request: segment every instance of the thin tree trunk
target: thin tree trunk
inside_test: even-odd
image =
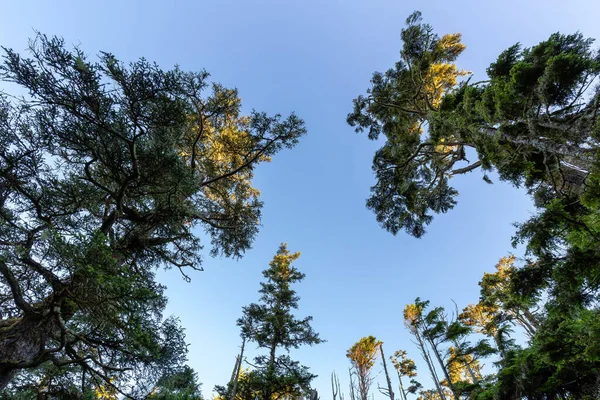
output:
[[[403,398],[403,400],[407,400],[407,395],[403,385],[402,378],[402,377],[399,371],[397,372],[399,380],[399,384],[400,392]]]
[[[517,311],[518,312],[512,312],[513,317],[517,324],[522,327],[525,331],[526,334],[532,339],[535,334],[536,330],[529,322],[526,317],[524,317],[521,313]]]
[[[385,357],[382,343],[379,347],[381,354],[383,363],[384,371],[385,374],[388,387],[389,396],[390,400],[394,400],[394,393],[392,387],[391,381],[389,376]]]
[[[446,400],[445,396],[442,389],[440,385],[439,379],[437,375],[429,354],[428,353],[424,343],[418,330],[415,326],[415,335],[418,341],[418,346],[420,349],[427,364],[429,369],[437,391],[440,396],[441,400]]]
[[[342,392],[341,391],[341,386],[339,380],[336,373],[334,371],[331,376],[331,380],[332,392],[333,400],[337,400],[337,399],[339,395],[339,400],[343,400],[344,397]]]
[[[433,340],[428,338],[428,342],[430,343],[432,350],[436,357],[444,375],[448,383],[448,385],[452,392],[455,400],[459,400],[459,397],[455,392],[453,385],[453,383],[449,375],[449,373],[436,345]]]
[[[269,362],[267,368],[267,386],[265,391],[263,392],[264,396],[264,400],[271,400],[273,393],[273,389],[270,384],[275,374],[275,358],[276,354],[277,342],[276,338],[274,338],[270,348],[269,358]]]
[[[533,327],[536,332],[539,326],[539,322],[536,316],[529,310],[524,308],[523,313],[524,317],[526,318],[529,324]]]
[[[355,389],[355,387],[351,368],[349,368],[350,387],[350,399],[352,400],[356,400]]]
[[[246,338],[244,336],[243,339],[240,353],[237,359],[236,367],[238,367],[234,370],[235,376],[232,386],[230,400],[234,400],[237,393],[237,389],[239,380],[239,377],[241,372],[241,368],[243,357],[245,345]]]
[[[463,356],[465,355],[461,356],[461,360],[465,366],[474,383],[477,383],[479,379],[476,376],[470,365],[470,364],[465,356]],[[457,349],[461,348],[460,344],[457,340],[453,340],[453,344],[456,349]],[[475,360],[474,356],[473,358],[472,357],[473,361]]]

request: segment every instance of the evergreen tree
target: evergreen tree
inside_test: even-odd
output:
[[[569,35],[555,34],[536,46],[526,49],[516,45],[503,52],[487,70],[489,79],[474,83],[469,79],[459,82],[460,75],[467,75],[456,68],[455,61],[464,49],[459,33],[437,37],[430,25],[422,23],[420,12],[408,17],[406,28],[402,30],[403,45],[400,60],[388,71],[374,74],[367,94],[354,99],[354,108],[346,121],[359,132],[366,131],[370,139],[386,138],[384,144],[375,154],[373,165],[377,180],[367,204],[384,228],[395,234],[402,229],[419,238],[433,218],[433,213],[443,213],[454,207],[458,193],[449,183],[449,179],[479,169],[486,171],[496,170],[502,179],[527,188],[540,200],[547,202],[553,198],[576,197],[583,190],[586,179],[595,169],[599,142],[597,137],[600,88],[593,85],[600,74],[600,56],[591,47],[592,41],[579,34]]]
[[[197,375],[192,368],[187,365],[176,371],[164,375],[160,378],[151,392],[144,400],[202,400],[200,385],[197,380]]]
[[[593,40],[585,38],[579,33],[568,35],[557,33],[529,49],[516,44],[502,52],[487,70],[488,79],[483,81],[459,80],[462,74],[453,63],[464,48],[458,35],[435,36],[431,26],[423,23],[418,12],[407,19],[407,26],[402,32],[403,45],[400,61],[387,73],[374,73],[371,90],[356,99],[347,121],[359,131],[367,131],[371,140],[386,137],[382,148],[375,153],[373,168],[378,180],[367,203],[383,227],[393,233],[404,230],[416,237],[422,236],[434,213],[446,212],[455,205],[457,192],[450,184],[450,178],[477,170],[495,171],[501,179],[527,189],[539,211],[527,221],[519,225],[512,244],[526,244],[527,254],[521,265],[517,267],[510,258],[504,259],[496,273],[484,275],[481,302],[464,311],[460,320],[493,337],[501,357],[495,387],[480,395],[506,399],[536,398],[596,398],[600,390],[600,332],[597,328],[600,317],[600,221],[600,87],[596,83],[600,75],[600,53],[592,47]],[[509,337],[511,323],[522,326],[530,339],[524,349],[513,345]],[[410,323],[411,332],[421,335],[420,347],[427,361],[432,359],[423,344],[432,344],[420,325]],[[489,183],[490,179],[484,172],[483,179]],[[444,397],[438,386],[438,396]]]
[[[177,268],[189,280],[188,271],[201,269],[203,243],[195,233],[203,228],[212,244],[211,254],[240,258],[250,246],[258,230],[262,202],[251,181],[255,167],[285,147],[292,147],[305,132],[303,122],[293,115],[286,119],[257,112],[244,117],[237,91],[209,81],[208,72],[187,73],[177,68],[167,71],[143,59],[126,66],[109,53],[101,53],[97,61],[90,61],[80,49],[68,50],[61,39],[39,35],[30,43],[29,58],[6,48],[0,68],[0,81],[18,85],[29,93],[22,98],[0,93],[0,389],[4,388],[18,372],[52,362],[57,367],[77,364],[80,379],[98,378],[128,394],[146,390],[164,372],[181,365],[186,349],[181,329],[161,316],[167,302],[162,285],[154,279],[157,267]]]
[[[429,350],[427,340],[424,334],[425,329],[424,324],[424,312],[429,304],[428,300],[424,302],[417,298],[414,303],[406,305],[404,311],[404,322],[405,326],[416,339],[416,344],[423,358],[427,365],[438,395],[441,400],[446,400],[444,389],[442,386],[442,381],[439,377],[434,364],[434,361]]]
[[[277,354],[282,350],[288,352],[303,345],[314,345],[323,342],[310,325],[312,317],[300,319],[295,318],[292,311],[298,308],[299,298],[291,285],[304,279],[305,275],[297,270],[292,263],[300,257],[300,253],[289,253],[286,244],[282,244],[267,269],[262,272],[267,281],[261,283],[260,302],[243,307],[243,316],[237,321],[245,338],[250,342],[256,343],[259,349],[266,350],[266,354],[257,356],[252,364],[254,369],[248,373],[251,385],[261,400],[274,400],[283,396],[296,397],[310,393],[310,383],[317,376],[310,373],[308,367],[300,365],[298,361],[293,361],[288,354]]]

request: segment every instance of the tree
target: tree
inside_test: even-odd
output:
[[[379,348],[381,355],[382,364],[384,368],[384,372],[386,380],[387,388],[383,388],[379,387],[378,388],[382,394],[383,394],[390,398],[390,400],[394,400],[395,395],[392,386],[390,377],[388,372],[387,365],[383,349],[383,342],[381,342],[379,346]]]
[[[463,354],[460,349],[450,346],[448,363],[450,376],[453,382],[460,382],[477,383],[482,377],[481,370],[481,366],[478,360],[474,358],[472,354]]]
[[[359,131],[368,131],[371,140],[385,135],[383,147],[375,154],[373,167],[378,179],[367,203],[383,226],[394,234],[403,229],[417,238],[422,236],[434,213],[446,212],[455,205],[457,192],[449,183],[450,178],[479,169],[496,172],[500,179],[526,189],[535,202],[538,211],[528,221],[519,224],[512,244],[526,244],[527,254],[521,266],[515,266],[510,258],[504,259],[496,273],[484,275],[481,302],[464,311],[461,320],[480,331],[493,336],[501,356],[496,383],[484,396],[510,399],[537,398],[597,398],[599,377],[597,321],[600,317],[600,251],[600,156],[599,152],[600,112],[600,86],[595,85],[600,75],[600,53],[592,47],[593,40],[578,34],[568,35],[557,33],[529,49],[516,44],[503,52],[487,69],[488,80],[472,83],[469,78],[459,82],[460,72],[452,65],[464,47],[458,42],[435,36],[431,27],[422,23],[417,12],[409,18],[403,32],[402,60],[385,74],[375,73],[367,96],[358,96],[347,121]],[[508,322],[523,326],[530,339],[524,349],[510,343]],[[436,93],[429,84],[434,65],[441,63],[451,64],[445,70],[454,72],[439,79],[445,82]],[[413,326],[413,332],[423,332]]]
[[[436,307],[421,316],[421,318],[418,322],[422,330],[422,335],[428,343],[434,356],[437,360],[446,380],[439,382],[449,388],[453,393],[453,397],[458,400],[458,395],[454,386],[454,382],[449,372],[448,365],[444,362],[443,347],[448,340],[447,335],[447,324],[445,311],[443,307]],[[418,298],[414,304],[421,304],[421,309],[423,313],[428,307],[429,301],[421,302]]]
[[[512,289],[513,277],[517,270],[514,265],[515,257],[512,256],[508,257],[503,257],[496,266],[497,273],[485,273],[479,284],[481,288],[481,298],[480,302],[489,312],[502,313],[502,318],[505,320],[522,327],[529,337],[533,337],[539,326],[539,317],[537,312],[539,300],[539,296],[533,296],[524,297],[516,295]]]
[[[300,253],[289,253],[286,243],[282,243],[268,268],[262,272],[267,281],[261,283],[260,302],[243,307],[243,316],[237,322],[248,341],[256,343],[259,349],[267,350],[267,354],[255,357],[252,370],[249,374],[253,389],[261,400],[275,400],[283,396],[296,397],[310,392],[310,383],[316,376],[310,373],[308,368],[291,359],[289,355],[277,355],[278,349],[288,351],[304,345],[314,345],[323,342],[310,325],[312,317],[296,319],[292,313],[298,306],[299,298],[290,286],[304,279],[305,275],[297,270],[292,263],[300,257]]]
[[[414,303],[406,305],[404,311],[404,325],[417,340],[416,344],[424,359],[427,365],[439,396],[441,400],[445,400],[445,395],[433,361],[433,359],[429,351],[427,341],[424,335],[424,311],[429,304],[429,300],[424,302],[417,298]]]
[[[110,386],[103,385],[104,382],[100,380],[96,385],[92,380],[88,380],[82,384],[76,380],[80,373],[78,366],[70,366],[58,367],[52,364],[44,364],[42,367],[31,370],[24,374],[19,374],[12,380],[7,389],[0,391],[0,398],[4,400],[42,400],[57,399],[80,400],[89,400],[96,399],[100,388],[110,390]]]
[[[415,237],[422,236],[434,213],[443,213],[454,207],[458,193],[449,183],[450,178],[481,168],[487,171],[496,169],[501,179],[526,188],[540,198],[569,197],[581,192],[583,183],[591,172],[598,149],[597,129],[600,89],[591,87],[600,73],[600,61],[596,52],[591,49],[592,40],[583,38],[581,34],[568,35],[554,34],[546,41],[526,50],[516,45],[503,52],[488,69],[489,80],[473,83],[468,79],[460,83],[458,77],[466,74],[456,69],[454,62],[464,49],[459,34],[435,36],[432,26],[422,23],[418,11],[408,18],[406,28],[402,30],[403,47],[400,60],[387,72],[374,74],[366,96],[360,96],[354,100],[354,108],[346,121],[359,132],[366,131],[373,141],[383,134],[387,140],[374,156],[373,166],[377,180],[367,204],[384,228],[395,234],[402,228]],[[432,88],[432,77],[440,83]]]
[[[407,393],[415,394],[420,388],[421,384],[414,379],[417,375],[415,361],[407,357],[407,352],[404,350],[397,350],[390,358],[393,365],[396,370],[399,380],[400,392],[404,400],[407,400]],[[409,378],[411,385],[405,389],[402,378],[405,377]]]
[[[258,384],[256,381],[256,375],[249,369],[241,369],[236,381],[234,383],[236,384],[235,393],[232,391],[233,383],[230,381],[227,386],[216,385],[214,389],[217,393],[216,400],[225,400],[233,398],[236,400],[255,400],[260,394],[257,388]]]
[[[160,266],[178,268],[188,280],[186,270],[201,269],[203,243],[193,230],[203,228],[212,245],[211,254],[240,258],[250,246],[258,230],[261,205],[257,191],[250,185],[254,168],[285,147],[293,147],[305,132],[303,121],[293,115],[285,119],[256,112],[243,117],[237,91],[209,81],[208,72],[188,73],[176,68],[167,72],[143,59],[126,66],[109,53],[101,53],[98,60],[92,63],[80,49],[67,50],[62,39],[39,35],[29,44],[30,59],[5,48],[0,78],[28,90],[23,98],[0,93],[0,364],[0,388],[4,388],[18,372],[49,363],[59,366],[78,365],[79,378],[86,380],[95,377],[119,389],[119,393],[133,395],[148,388],[162,374],[181,365],[186,348],[181,330],[174,321],[163,321],[162,312],[166,303],[163,286],[155,280],[155,269]]]
[[[382,342],[378,340],[373,336],[369,336],[362,338],[351,347],[346,353],[346,357],[350,359],[351,364],[358,381],[358,392],[360,396],[360,400],[368,400],[368,394],[373,381],[371,374],[371,371],[378,356]]]
[[[407,19],[407,27],[400,32],[404,43],[400,59],[392,69],[384,73],[375,72],[371,81],[372,87],[365,96],[360,96],[354,100],[354,110],[348,115],[347,122],[359,132],[367,131],[369,139],[376,140],[383,133],[387,139],[382,148],[376,152],[372,165],[378,182],[371,189],[372,196],[367,202],[367,207],[375,212],[378,220],[385,228],[395,234],[401,229],[405,229],[414,236],[420,237],[424,232],[424,226],[433,219],[427,212],[445,212],[454,205],[455,190],[448,186],[448,175],[467,172],[452,168],[455,163],[465,159],[463,146],[453,138],[437,138],[430,132],[431,139],[424,140],[422,133],[431,112],[438,109],[445,93],[456,85],[457,79],[467,73],[457,69],[454,62],[465,47],[460,41],[460,34],[447,35],[440,39],[434,34],[431,26],[421,23],[421,14],[417,11]]]
[[[419,397],[417,397],[417,400],[442,400],[447,397],[452,397],[452,393],[446,388],[443,388],[443,396],[436,390],[421,390],[419,393]]]

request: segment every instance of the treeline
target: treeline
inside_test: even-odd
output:
[[[448,312],[444,307],[432,307],[429,301],[418,298],[412,303],[405,306],[403,313],[404,324],[415,346],[415,356],[422,358],[427,369],[420,374],[427,376],[432,387],[427,388],[418,380],[416,364],[407,350],[397,350],[386,360],[383,349],[383,342],[372,336],[362,338],[346,353],[351,362],[350,373],[350,400],[368,400],[374,380],[371,373],[377,359],[381,359],[386,385],[376,387],[380,392],[391,399],[408,400],[412,396],[418,400],[435,399],[486,399],[503,398],[505,391],[513,390],[516,378],[522,379],[523,371],[518,369],[517,358],[523,356],[525,349],[518,342],[532,341],[545,316],[543,311],[545,305],[540,298],[536,303],[524,302],[511,294],[511,281],[516,270],[514,257],[505,257],[497,264],[495,273],[486,273],[480,282],[481,292],[480,301],[459,310],[457,306]],[[483,370],[484,362],[494,366],[486,374]],[[532,374],[524,379],[536,379]],[[509,398],[518,398],[513,393]],[[393,368],[387,366],[390,361]],[[397,379],[397,384],[391,383]]]

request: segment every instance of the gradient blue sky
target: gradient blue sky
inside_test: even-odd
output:
[[[301,297],[299,315],[314,315],[314,327],[328,343],[294,352],[294,356],[320,374],[315,383],[323,399],[330,398],[329,374],[336,369],[347,392],[347,362],[344,351],[363,335],[374,335],[384,341],[387,354],[406,348],[418,362],[425,382],[427,373],[402,323],[402,307],[418,296],[452,308],[452,299],[461,307],[478,299],[478,282],[484,271],[492,271],[497,259],[511,251],[512,223],[526,218],[534,209],[524,194],[501,183],[486,185],[478,171],[453,182],[461,193],[458,206],[448,214],[436,218],[427,235],[419,241],[402,233],[395,237],[381,229],[364,204],[373,181],[371,158],[378,145],[353,132],[344,122],[353,98],[367,90],[372,72],[388,69],[398,58],[400,30],[410,12],[418,8],[439,33],[462,32],[467,49],[459,61],[460,67],[473,71],[477,78],[484,78],[485,69],[498,53],[518,41],[530,47],[557,31],[571,33],[578,30],[587,36],[600,38],[600,3],[593,1],[465,1],[335,0],[85,1],[4,1],[0,10],[0,45],[22,51],[35,30],[64,37],[69,44],[78,45],[91,55],[107,50],[126,62],[143,56],[167,69],[178,63],[184,70],[208,69],[215,81],[238,88],[246,110],[254,109],[287,114],[293,110],[305,120],[309,133],[295,149],[277,154],[272,163],[259,168],[255,182],[264,197],[263,227],[251,251],[240,261],[205,258],[205,272],[194,274],[192,283],[186,284],[174,270],[159,275],[168,288],[169,304],[167,313],[179,316],[187,331],[190,364],[198,373],[208,398],[214,385],[228,381],[240,340],[235,324],[243,306],[257,300],[261,274],[282,241],[288,242],[291,250],[303,252],[296,266],[308,276],[296,289]],[[376,381],[385,384],[381,374]]]

